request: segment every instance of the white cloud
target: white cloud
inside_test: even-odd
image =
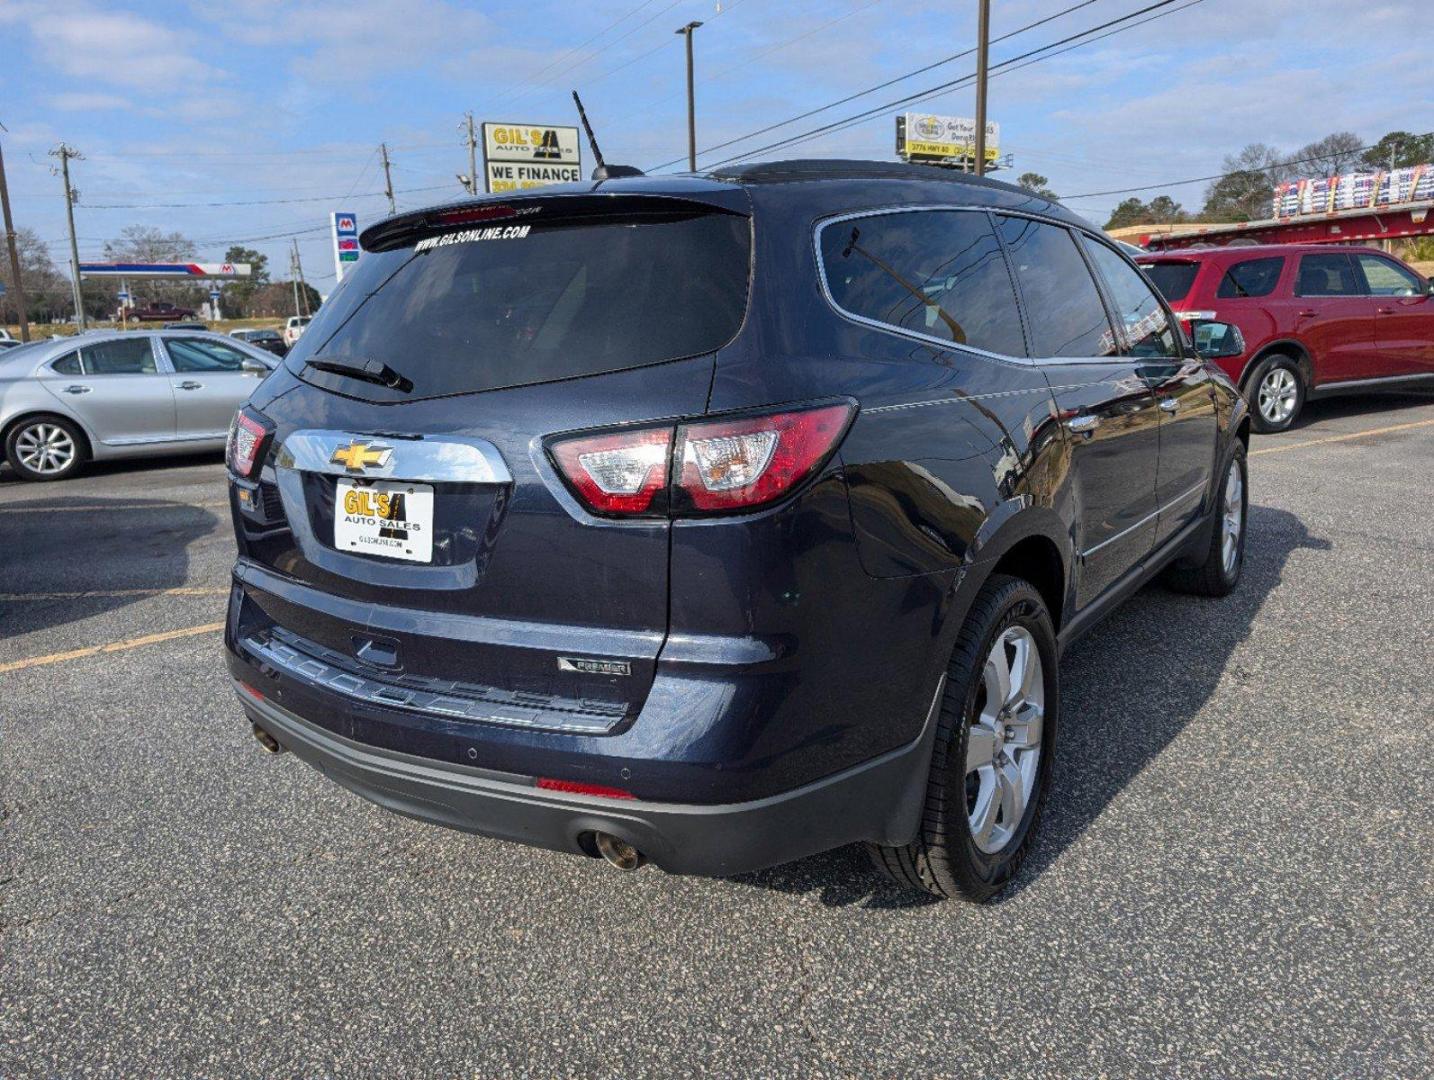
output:
[[[121,109],[128,109],[132,107],[129,100],[118,95],[99,92],[66,92],[51,96],[47,101],[51,106],[62,111],[95,111]]]
[[[70,7],[61,11],[53,8],[41,11],[31,9],[27,20],[40,56],[54,69],[65,75],[148,91],[172,90],[177,94],[194,85],[211,85],[226,78],[224,73],[192,55],[185,35],[168,27],[129,12]]]

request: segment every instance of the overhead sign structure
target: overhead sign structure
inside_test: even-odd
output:
[[[968,161],[974,162],[976,151],[976,125],[974,119],[917,113],[908,113],[896,117],[897,137],[897,153],[903,160],[914,163],[958,165]],[[999,124],[988,121],[986,125],[985,161],[989,165],[999,158]]]
[[[491,193],[523,190],[582,180],[581,158],[578,127],[485,122],[482,126],[486,191]]]
[[[353,268],[360,256],[360,247],[358,237],[357,219],[355,213],[339,211],[332,214],[331,229],[337,281],[342,282],[346,270]]]
[[[242,278],[251,276],[251,264],[245,263],[80,263],[80,275],[94,277],[187,277],[210,278]]]

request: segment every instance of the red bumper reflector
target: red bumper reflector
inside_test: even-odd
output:
[[[590,795],[608,798],[633,800],[636,796],[625,790],[609,786],[548,778],[537,778],[536,787],[543,789],[566,793]]]
[[[258,700],[265,700],[264,695],[258,690],[252,686],[241,681],[237,684],[245,693]]]

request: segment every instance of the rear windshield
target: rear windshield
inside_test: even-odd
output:
[[[406,394],[311,370],[304,377],[360,396],[402,400],[487,390],[622,370],[715,351],[736,336],[746,310],[751,239],[748,217],[706,209],[654,215],[587,217],[544,223],[537,214],[519,224],[500,223],[456,228],[388,251],[370,252],[324,306],[285,362],[298,374],[308,360],[380,361],[414,384]]]
[[[1141,267],[1168,302],[1173,303],[1183,300],[1189,293],[1199,269],[1199,263],[1183,262],[1140,263]]]

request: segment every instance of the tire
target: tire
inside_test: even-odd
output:
[[[1248,486],[1245,446],[1237,440],[1234,451],[1223,472],[1210,535],[1202,560],[1198,565],[1174,566],[1166,574],[1166,583],[1177,591],[1218,598],[1229,594],[1238,584],[1243,567],[1248,515]]]
[[[42,415],[24,418],[11,429],[5,441],[5,456],[20,479],[35,482],[63,480],[75,475],[83,465],[86,455],[86,443],[78,427],[68,420],[53,415]]]
[[[943,898],[960,897],[976,902],[988,900],[1010,882],[1026,857],[1049,787],[1059,710],[1058,653],[1053,623],[1042,597],[1030,583],[1018,578],[994,574],[979,593],[954,645],[943,693],[922,819],[915,840],[903,846],[866,845],[876,867],[898,884]],[[1012,685],[1005,704],[1025,703],[1010,713],[990,707],[993,687],[999,687],[999,674],[987,664],[999,655],[1006,663],[1007,685],[1011,685],[1012,659],[1026,656],[1023,685]],[[1007,821],[1006,815],[1022,792],[1025,800]],[[991,764],[967,766],[985,756]]]
[[[1246,384],[1246,395],[1255,432],[1274,433],[1288,430],[1299,416],[1306,399],[1306,388],[1296,361],[1282,354],[1276,354],[1268,357],[1257,366]]]

